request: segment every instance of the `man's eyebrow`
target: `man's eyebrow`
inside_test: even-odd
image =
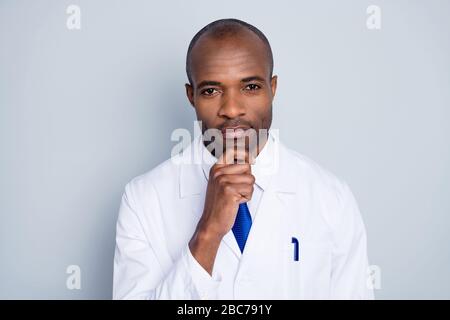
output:
[[[221,82],[208,80],[204,80],[197,84],[196,87],[199,88],[206,86],[221,86],[222,84]],[[265,82],[265,80],[263,77],[257,76],[250,76],[240,80],[240,82],[247,83],[247,82],[256,81]]]
[[[206,86],[220,86],[221,84],[220,82],[214,81],[204,80],[206,81],[202,81],[195,86],[198,88],[200,88]]]
[[[252,76],[248,77],[241,79],[241,82],[245,82],[244,83],[253,81],[257,80],[255,81],[265,82],[265,79],[259,76]]]

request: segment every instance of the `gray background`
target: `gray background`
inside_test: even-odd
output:
[[[358,200],[368,232],[370,262],[382,268],[382,288],[376,292],[376,298],[450,298],[449,200],[450,180],[450,89],[450,1],[227,1],[222,3],[209,1],[1,1],[0,7],[0,298],[51,298],[72,299],[111,298],[115,222],[124,185],[132,178],[150,169],[170,156],[172,129],[184,127],[193,130],[194,111],[185,98],[184,58],[189,41],[196,31],[212,20],[227,17],[241,18],[259,27],[271,41],[275,58],[275,72],[279,77],[279,88],[274,104],[274,128],[280,128],[281,139],[290,147],[310,157],[349,183]],[[372,4],[380,5],[382,12],[382,29],[377,31],[366,29],[366,8]],[[66,267],[72,264],[80,265],[82,273],[82,290],[66,289]],[[69,31],[66,27],[66,8],[70,3],[81,7],[81,31]]]

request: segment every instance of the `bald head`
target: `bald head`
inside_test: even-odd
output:
[[[205,58],[205,54],[210,50],[221,50],[231,46],[238,46],[245,47],[263,56],[263,60],[266,65],[269,78],[272,77],[273,69],[273,59],[271,47],[265,35],[257,28],[243,21],[236,19],[222,19],[213,22],[207,25],[196,34],[191,41],[188,50],[186,60],[186,71],[190,84],[193,85],[193,75],[195,72],[195,66]]]

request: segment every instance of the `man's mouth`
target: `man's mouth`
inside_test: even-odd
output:
[[[237,126],[235,127],[225,127],[221,129],[222,134],[225,139],[237,139],[241,138],[245,136],[245,131],[251,128],[244,126]]]

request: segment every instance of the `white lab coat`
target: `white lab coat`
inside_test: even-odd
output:
[[[135,178],[126,185],[118,217],[114,266],[113,299],[373,299],[373,291],[367,287],[368,266],[365,229],[355,199],[347,185],[309,159],[287,148],[271,132],[272,150],[269,166],[258,166],[257,182],[263,179],[265,185],[243,254],[239,250],[232,231],[224,237],[217,254],[211,277],[191,255],[188,244],[202,213],[207,183],[201,164],[188,162],[206,151],[201,141],[201,136],[197,137],[183,153],[166,161],[147,173]],[[292,238],[298,239],[298,261],[294,261],[295,249]]]

